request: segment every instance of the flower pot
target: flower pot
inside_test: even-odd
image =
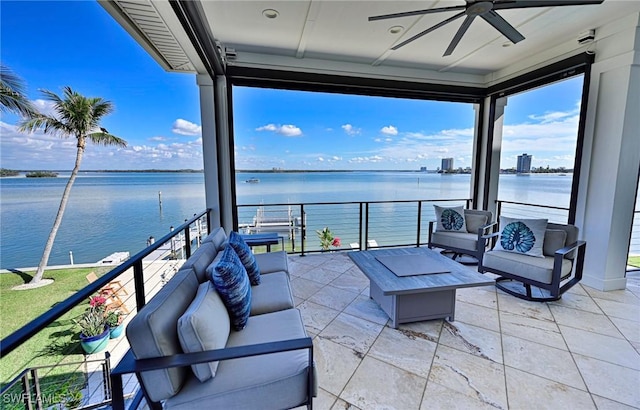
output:
[[[101,335],[86,337],[81,332],[80,337],[80,343],[85,353],[90,354],[96,353],[105,350],[107,346],[109,339],[110,330],[107,326],[104,331]]]
[[[112,340],[121,336],[124,328],[124,325],[122,324],[118,325],[116,327],[110,328],[110,332],[109,335]]]

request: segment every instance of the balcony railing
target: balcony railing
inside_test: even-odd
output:
[[[28,343],[36,334],[51,326],[60,328],[61,323],[71,322],[70,311],[80,305],[86,305],[88,298],[96,294],[111,281],[118,280],[131,290],[127,296],[130,300],[124,299],[125,304],[130,311],[126,321],[135,315],[145,304],[179,268],[184,261],[200,245],[200,240],[210,232],[209,218],[210,210],[206,210],[188,220],[129,259],[62,301],[54,305],[51,309],[29,322],[0,341],[0,363],[4,366],[10,362],[5,358],[17,349],[14,354],[23,354],[27,358],[34,348],[33,344]],[[0,391],[0,396],[5,399],[7,394],[13,392],[12,387],[13,383],[6,383]],[[123,351],[127,348],[126,339],[122,338],[115,342],[114,350]],[[73,352],[79,346],[71,346],[70,348],[56,353],[63,357]],[[117,363],[120,357],[111,351],[113,360]],[[25,381],[24,377],[18,377],[19,384]],[[90,409],[95,403],[82,406]],[[32,367],[25,363],[23,367]],[[61,360],[60,365],[67,365]],[[73,328],[67,331],[74,332]],[[17,369],[15,374],[21,372]]]
[[[279,232],[285,239],[285,248],[290,253],[305,255],[309,253],[322,252],[316,232],[327,226],[335,236],[340,238],[341,245],[331,250],[367,249],[374,247],[419,246],[428,244],[428,223],[435,218],[433,205],[453,206],[460,205],[469,206],[470,199],[427,199],[417,200],[342,202],[327,202],[278,204],[248,204],[238,205],[238,227],[246,233]]]

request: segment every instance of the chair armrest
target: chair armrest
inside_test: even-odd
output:
[[[495,227],[497,226],[497,222],[493,222],[495,223],[490,223],[483,226],[478,229],[478,237],[479,239],[488,232],[489,232],[489,228],[491,228],[490,232],[495,233],[496,233]]]
[[[211,350],[201,352],[177,354],[169,356],[136,360],[130,348],[118,364],[111,372],[110,378],[112,389],[112,410],[124,410],[123,381],[122,375],[133,373],[139,374],[140,372],[175,367],[184,367],[194,364],[267,354],[281,352],[304,349],[309,349],[309,377],[308,393],[310,398],[314,381],[313,369],[313,343],[310,337],[301,338],[242,346]],[[162,409],[162,405],[149,400],[145,393],[150,409]],[[141,399],[136,396],[137,401]]]
[[[555,255],[560,255],[564,257],[566,255],[572,251],[579,248],[586,246],[586,242],[584,241],[576,241],[576,242],[570,245],[568,245],[558,250],[556,250]]]
[[[436,220],[431,220],[430,222],[429,220],[428,235],[428,243],[431,244],[432,240],[432,234],[434,231],[434,224],[438,223],[437,222]]]
[[[309,349],[313,347],[312,339],[310,337],[302,338],[226,348],[190,353],[184,353],[161,357],[141,359],[135,359],[131,350],[129,350],[119,363],[112,371],[112,375],[120,375],[132,373],[176,367],[183,367],[201,363],[253,356],[294,350]]]

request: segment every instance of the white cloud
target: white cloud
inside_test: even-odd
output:
[[[394,136],[398,134],[398,129],[395,127],[391,125],[390,125],[382,128],[380,131],[382,134],[387,135]]]
[[[35,99],[37,100],[32,101],[32,103],[37,110],[41,113],[45,115],[52,116],[57,118],[57,114],[55,111],[54,106],[54,102],[47,100],[39,99]]]
[[[202,169],[202,145],[201,138],[184,143],[150,145],[132,144],[125,148],[88,144],[81,167],[82,170],[105,169],[147,169],[151,168],[164,169]],[[0,121],[0,149],[3,167],[14,169],[35,169],[70,170],[73,166],[76,155],[76,138],[60,138],[37,131],[31,134],[20,133],[15,126]]]
[[[384,158],[378,155],[373,155],[375,156],[359,157],[355,157],[351,158],[348,162],[353,163],[368,163],[372,162],[374,163],[383,161]]]
[[[176,134],[192,136],[201,134],[201,127],[196,124],[183,119],[177,119],[173,125],[172,132]]]
[[[256,128],[256,131],[266,131],[275,132],[281,135],[288,137],[294,137],[302,135],[302,130],[298,127],[294,125],[290,124],[280,125],[276,126],[275,124],[267,124],[267,125]]]
[[[345,131],[346,134],[351,136],[355,135],[359,135],[361,133],[361,129],[359,128],[355,128],[353,125],[349,124],[345,124],[340,127]]]
[[[324,158],[323,157],[319,157],[316,159],[320,162],[324,162]]]

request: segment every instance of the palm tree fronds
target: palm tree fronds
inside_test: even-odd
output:
[[[35,108],[25,95],[25,87],[21,78],[16,75],[7,67],[3,65],[0,65],[0,111],[5,112],[13,112],[26,117],[36,113],[37,112]]]

